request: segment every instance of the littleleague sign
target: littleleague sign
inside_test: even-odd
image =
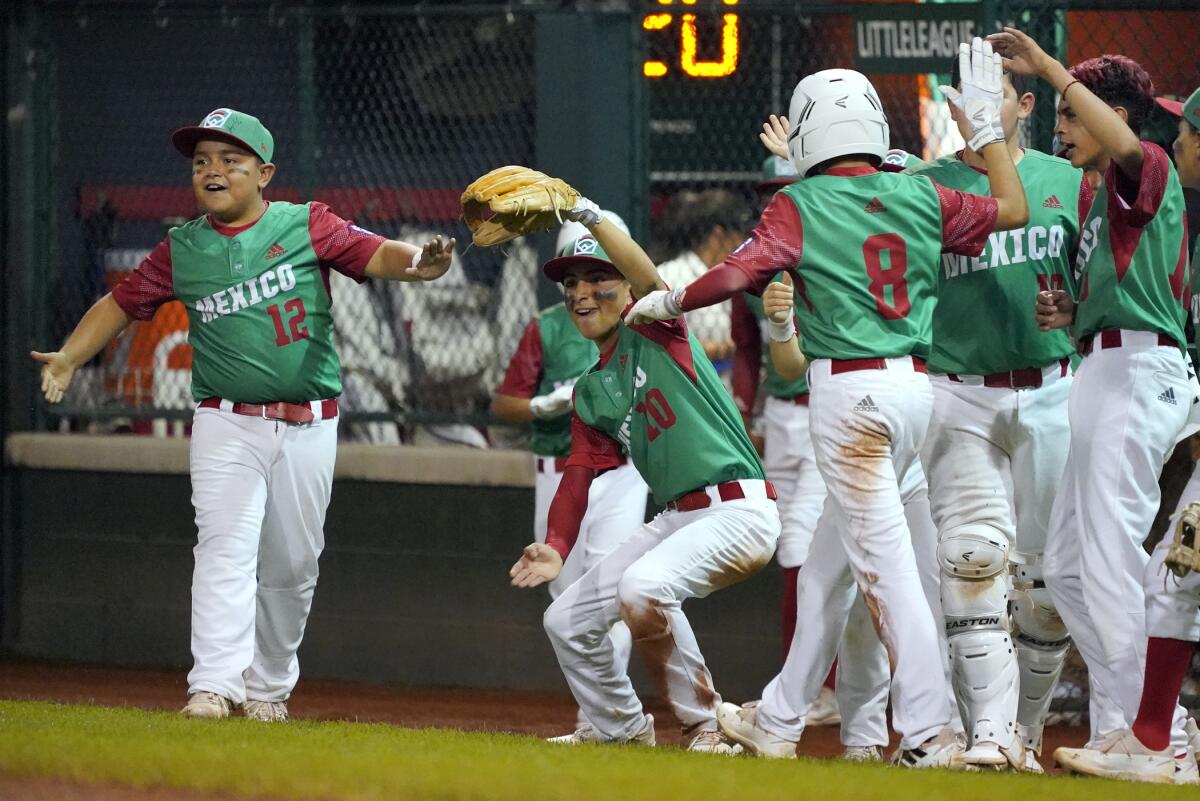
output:
[[[949,72],[951,59],[956,54],[959,42],[969,42],[977,30],[974,4],[913,4],[915,5],[880,7],[860,6],[856,15],[854,39],[857,69],[865,73]]]

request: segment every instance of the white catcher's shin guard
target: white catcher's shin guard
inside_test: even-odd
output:
[[[1008,632],[1008,575],[1007,543],[988,528],[958,529],[943,534],[937,551],[942,571],[942,602],[946,623],[953,689],[966,727],[968,749],[962,759],[969,766],[1001,768],[1008,764],[1019,770],[1024,761],[1023,749],[1016,733],[1016,715],[1018,703],[1018,668],[1012,640]]]
[[[1025,748],[1040,755],[1044,724],[1049,708],[1054,688],[1062,672],[1070,645],[1066,627],[1053,605],[1048,592],[1041,584],[1040,566],[1022,566],[1016,566],[1010,601],[1010,611],[1020,675],[1020,695],[1017,714],[1018,732]]]

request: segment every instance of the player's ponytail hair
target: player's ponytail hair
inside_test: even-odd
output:
[[[1154,105],[1155,88],[1152,78],[1140,64],[1126,56],[1118,54],[1107,54],[1078,63],[1069,69],[1071,76],[1087,87],[1090,91],[1111,107],[1124,107],[1128,114],[1128,125],[1135,133],[1142,129]]]

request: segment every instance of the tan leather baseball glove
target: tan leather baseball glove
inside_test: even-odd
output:
[[[566,212],[572,209],[581,199],[580,193],[562,180],[523,166],[510,165],[495,169],[472,182],[464,191],[460,201],[464,220],[470,229],[474,243],[483,247],[499,244],[536,231],[548,229],[562,223]]]
[[[499,167],[473,181],[462,193],[462,216],[476,245],[488,247],[563,223],[563,215],[580,201],[580,194],[566,182],[536,170],[511,164],[506,167]]]
[[[1169,548],[1165,561],[1168,568],[1177,576],[1181,578],[1194,570],[1200,570],[1200,551],[1197,550],[1196,533],[1200,525],[1200,501],[1194,501],[1184,509],[1175,525],[1174,539]]]

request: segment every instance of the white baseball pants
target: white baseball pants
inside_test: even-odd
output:
[[[547,586],[552,601],[645,522],[648,486],[630,461],[618,468],[606,471],[594,479],[589,489],[588,507],[580,527],[579,535],[557,579]],[[562,478],[562,473],[556,469],[556,460],[551,457],[535,458],[535,504],[534,533],[536,542],[542,543],[546,541],[549,509]],[[627,668],[632,648],[632,640],[627,626],[619,620],[609,633],[614,648],[615,660],[623,669]],[[578,724],[588,722],[581,709]]]
[[[1174,536],[1174,525],[1179,515],[1189,503],[1200,500],[1200,463],[1198,463],[1179,500],[1171,526],[1152,553],[1143,578],[1143,583],[1146,599],[1146,624],[1148,636],[1200,642],[1200,574],[1194,571],[1181,578],[1176,577],[1165,567],[1165,559]]]
[[[188,677],[189,692],[213,691],[240,704],[246,700],[281,701],[288,698],[300,674],[297,657],[318,576],[317,560],[324,546],[323,525],[331,493],[337,438],[337,418],[298,425],[200,407],[195,413],[190,451],[190,468],[198,532],[192,588],[191,647],[195,664]]]
[[[1011,561],[1021,564],[1037,564],[1044,550],[1051,509],[1067,459],[1070,442],[1067,407],[1072,377],[1060,377],[1058,363],[1049,368],[1042,387],[1018,390],[954,382],[944,376],[933,376],[934,408],[930,429],[922,454],[930,487],[931,512],[940,532],[965,526],[984,525],[1008,539]]]
[[[599,560],[634,532],[645,521],[648,487],[630,461],[618,468],[606,471],[594,479],[589,490],[588,507],[580,528],[579,536],[558,578],[548,586],[552,600],[556,598]],[[555,469],[553,457],[536,458],[534,536],[536,542],[545,543],[549,509],[563,474]]]
[[[799,741],[805,728],[805,719],[821,689],[836,647],[839,658],[836,691],[842,716],[841,741],[844,746],[886,746],[889,741],[886,713],[892,675],[887,653],[854,578],[847,553],[834,522],[831,507],[827,507],[818,524],[809,555],[797,578],[797,628],[782,671],[764,690],[757,717],[758,725],[785,739]],[[910,532],[924,594],[933,615],[940,620],[939,573],[936,562],[937,535],[930,516],[926,481],[919,461],[913,462],[900,481],[900,494]],[[945,671],[946,640],[939,627],[939,653],[931,666]],[[947,684],[946,709],[951,709],[951,697]]]
[[[836,372],[835,362],[815,359],[810,368],[812,438],[818,464],[829,491],[824,514],[829,515],[893,668],[893,722],[904,748],[916,747],[951,722],[940,632],[924,588],[900,490],[900,479],[919,463],[918,454],[932,410],[932,393],[927,376],[916,370],[911,356],[884,360],[884,368]],[[800,617],[792,652],[819,651],[821,667],[801,672],[798,684],[788,667],[766,688],[758,714],[759,725],[785,739],[798,740],[807,710],[804,699],[824,679],[810,674],[828,669],[853,593],[833,590],[844,582],[835,542],[818,532],[799,584],[801,610],[816,608],[822,602],[804,596],[823,593],[831,601],[820,619]]]
[[[1100,337],[1075,374],[1069,402],[1071,445],[1061,490],[1054,501],[1046,546],[1044,573],[1047,587],[1088,667],[1091,690],[1091,739],[1132,725],[1140,702],[1146,649],[1146,615],[1143,582],[1148,557],[1142,547],[1160,502],[1158,477],[1188,417],[1192,395],[1184,356],[1177,348],[1158,345],[1157,334],[1121,331],[1121,346],[1104,348]]]
[[[667,510],[638,529],[561,594],[545,612],[544,625],[574,698],[602,739],[623,741],[636,735],[644,724],[644,714],[624,666],[617,661],[610,632],[617,621],[624,620],[632,633],[634,645],[686,732],[717,728],[715,714],[720,701],[693,632],[681,606],[688,598],[700,598],[752,576],[771,559],[779,534],[779,518],[774,502],[767,499],[765,481],[741,480],[745,499],[721,502],[715,486],[707,489],[713,505],[690,512]]]
[[[769,396],[764,402],[762,417],[764,424],[765,452],[763,462],[767,475],[776,488],[782,529],[775,560],[784,568],[798,567],[804,563],[824,504],[826,488],[815,461],[809,425],[810,415],[809,406]]]

